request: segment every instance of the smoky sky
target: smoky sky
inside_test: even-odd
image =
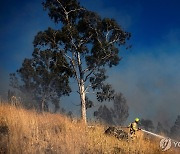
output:
[[[128,121],[130,121],[137,117],[148,119],[155,121],[164,121],[164,123],[171,125],[180,112],[180,105],[179,101],[180,91],[180,63],[180,35],[179,0],[164,0],[163,3],[159,0],[136,0],[111,0],[113,1],[102,0],[94,1],[80,0],[81,4],[90,10],[95,11],[103,17],[111,17],[117,21],[125,31],[131,32],[132,36],[128,43],[133,47],[126,51],[122,48],[120,48],[120,54],[123,58],[119,65],[108,71],[109,78],[108,80],[113,86],[117,92],[122,92],[126,98],[130,109],[130,116]],[[7,94],[9,73],[15,72],[21,65],[24,58],[30,58],[33,50],[33,44],[32,44],[34,37],[39,31],[47,29],[48,27],[59,28],[59,24],[54,24],[49,18],[47,14],[43,9],[41,5],[42,1],[30,0],[23,0],[15,1],[11,0],[1,1],[0,10],[0,91],[0,95]],[[80,113],[79,98],[76,92],[77,88],[75,83],[73,83],[72,96],[69,98],[66,97],[62,99],[62,106],[67,109],[74,110],[75,115]],[[87,115],[92,115],[94,109],[90,109]]]
[[[147,51],[143,53],[133,54],[123,59],[123,60],[118,67],[118,71],[114,69],[110,71],[109,76],[109,81],[111,81],[114,87],[117,91],[121,91],[125,96],[127,100],[128,104],[130,108],[130,115],[129,119],[133,119],[134,117],[138,117],[146,119],[150,119],[155,122],[159,121],[167,125],[171,125],[174,121],[180,112],[180,52],[180,48],[179,46],[180,40],[177,36],[179,32],[178,31],[174,32],[170,31],[165,37],[165,41],[157,47],[151,47],[137,50],[143,50]],[[156,54],[151,53],[150,51],[156,52]]]

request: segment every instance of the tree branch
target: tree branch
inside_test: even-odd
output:
[[[61,5],[61,6],[64,11],[64,13],[66,17],[67,22],[69,23],[69,20],[68,13],[65,8],[59,0],[56,1]]]
[[[89,76],[94,72],[95,68],[94,69],[90,71],[90,73],[86,76],[84,81],[86,82]]]
[[[66,13],[68,14],[72,12],[83,10],[86,10],[83,8],[79,8],[79,9],[70,10],[70,11]]]
[[[73,52],[72,55],[72,57],[71,57],[65,53],[63,51],[63,53],[65,56],[66,57],[70,60],[72,66],[75,74],[76,79],[78,83],[78,85],[80,81],[78,76],[77,73],[76,67],[73,56]]]
[[[56,1],[60,4],[64,11],[65,12],[67,12],[65,8],[59,0]],[[65,14],[66,14],[67,13],[65,13]]]
[[[86,94],[87,92],[87,90],[91,87],[93,86],[91,84],[87,86],[84,91],[85,91]]]

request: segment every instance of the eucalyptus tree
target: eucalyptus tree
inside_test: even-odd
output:
[[[111,85],[105,83],[106,77],[106,69],[110,67],[118,65],[118,64],[121,59],[119,55],[119,46],[126,44],[126,40],[130,38],[130,33],[124,31],[118,23],[113,19],[100,17],[97,13],[88,10],[80,5],[80,3],[76,0],[47,0],[43,2],[44,9],[46,9],[50,18],[57,24],[59,24],[60,29],[51,29],[44,31],[39,32],[35,38],[34,43],[34,47],[38,50],[42,51],[45,50],[49,50],[58,52],[65,59],[73,74],[73,76],[76,80],[78,87],[78,92],[80,97],[81,103],[81,113],[83,121],[86,122],[86,94],[93,90],[96,94],[98,102],[99,101],[109,100],[113,98],[113,92]]]
[[[88,107],[86,102],[88,93],[92,92],[96,94],[97,100],[101,102],[105,100],[109,100],[113,99],[114,91],[111,86],[105,82],[107,78],[106,71],[107,68],[118,65],[121,58],[119,54],[119,48],[122,44],[126,46],[126,42],[130,37],[130,33],[124,31],[118,23],[113,19],[100,17],[97,13],[88,10],[80,5],[80,3],[76,0],[44,0],[43,5],[44,9],[48,11],[49,16],[58,26],[59,24],[59,29],[55,29],[49,28],[47,30],[38,32],[38,33],[35,37],[33,44],[34,44],[34,50],[38,53],[42,53],[48,51],[54,53],[58,53],[59,57],[57,58],[63,59],[64,63],[63,64],[64,69],[67,68],[72,73],[66,78],[74,78],[77,83],[78,87],[78,93],[80,97],[81,103],[81,111],[82,119],[86,124],[86,110]]]

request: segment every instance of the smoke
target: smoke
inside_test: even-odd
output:
[[[171,38],[171,43],[163,44],[158,47],[148,48],[150,49],[144,49],[144,51],[139,53],[127,56],[122,63],[121,62],[118,69],[114,69],[109,72],[110,76],[109,80],[117,91],[121,91],[125,96],[127,100],[128,104],[130,108],[130,115],[129,120],[132,120],[136,117],[147,119],[152,119],[156,123],[159,121],[169,127],[173,125],[174,121],[179,113],[180,103],[179,104],[180,88],[180,62],[180,56],[178,44],[179,41],[176,36],[174,42]]]
[[[108,5],[108,2],[104,2],[103,0],[99,0],[94,3],[94,1],[88,1],[80,0],[80,4],[81,2],[82,6],[84,6],[90,10],[97,12],[103,17],[107,17],[111,18],[116,19],[117,22],[120,23],[123,28],[127,29],[131,27],[134,23],[132,23],[136,21],[133,19],[137,19],[139,16],[142,10],[142,6],[137,3],[134,3],[132,0],[131,3],[133,5],[126,5],[125,3],[121,2],[121,5],[117,8],[113,6]],[[113,3],[115,3],[114,1]]]

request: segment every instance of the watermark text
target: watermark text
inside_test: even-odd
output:
[[[173,147],[178,148],[180,148],[180,142],[176,141],[171,140],[173,139],[166,138],[164,138],[160,140],[160,147],[162,151],[166,151]]]

